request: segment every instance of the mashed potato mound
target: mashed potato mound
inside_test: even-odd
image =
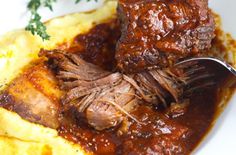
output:
[[[37,59],[39,50],[42,48],[50,50],[62,45],[68,47],[76,35],[87,32],[95,25],[106,21],[115,18],[117,1],[107,1],[104,6],[96,10],[90,12],[73,14],[53,19],[46,23],[47,31],[51,37],[49,41],[43,41],[39,36],[34,36],[30,33],[23,30],[18,30],[10,32],[0,38],[0,90],[4,89],[6,85],[22,72],[23,68],[33,60]],[[0,145],[1,155],[52,155],[50,154],[59,155],[63,155],[67,154],[70,155],[91,154],[89,153],[85,153],[79,145],[68,141],[59,136],[57,131],[40,125],[28,122],[15,113],[6,110],[0,107]]]
[[[46,23],[48,34],[52,37],[47,41],[43,41],[40,37],[31,35],[33,34],[24,30],[18,30],[9,32],[0,38],[0,74],[1,72],[0,81],[0,90],[4,89],[5,85],[17,76],[25,65],[29,64],[29,62],[38,57],[38,53],[41,48],[48,49],[48,50],[53,49],[61,45],[65,46],[69,46],[76,35],[80,34],[85,33],[89,31],[94,25],[104,22],[110,19],[115,18],[116,14],[116,9],[117,1],[109,1],[104,4],[104,6],[96,10],[90,12],[80,13],[73,14],[60,17],[53,19]]]

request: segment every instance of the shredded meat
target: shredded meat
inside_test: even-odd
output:
[[[83,60],[77,55],[56,50],[50,51],[43,50],[40,54],[41,56],[45,56],[49,58],[49,63],[51,67],[56,73],[57,77],[60,81],[60,85],[63,90],[67,92],[63,99],[63,111],[69,111],[72,109],[76,110],[78,117],[85,116],[87,123],[96,129],[101,130],[116,126],[122,122],[127,117],[139,123],[143,124],[129,113],[139,106],[140,101],[149,105],[155,105],[160,104],[167,105],[166,99],[171,97],[172,101],[179,102],[183,93],[183,81],[181,80],[185,79],[185,74],[177,74],[169,69],[163,70],[154,69],[139,73],[126,75],[118,72],[111,72],[104,70],[97,66]]]
[[[135,90],[128,81],[123,80],[123,75],[120,73],[112,73],[104,70],[90,63],[86,62],[74,54],[64,54],[59,52],[51,51],[47,51],[46,55],[54,61],[52,65],[58,67],[58,73],[57,77],[61,80],[61,88],[67,90],[67,94],[65,96],[63,100],[64,108],[63,106],[63,111],[67,111],[73,108],[79,113],[84,113],[86,117],[88,123],[93,127],[98,130],[102,130],[108,128],[116,126],[123,120],[123,115],[128,116],[135,120],[129,113],[132,110],[136,107],[138,103],[135,94]]]
[[[182,58],[203,54],[205,50],[211,48],[211,42],[214,37],[214,20],[212,15],[208,8],[208,0],[148,0],[119,0],[118,14],[121,24],[121,29],[122,33],[117,45],[116,54],[116,60],[117,60],[119,69],[126,72],[137,72],[145,69],[149,67],[156,66],[160,68],[171,66],[177,61]]]

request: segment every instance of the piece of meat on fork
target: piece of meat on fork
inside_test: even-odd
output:
[[[72,109],[77,112],[78,117],[84,116],[88,124],[98,130],[109,129],[107,128],[115,127],[128,118],[133,120],[141,124],[146,122],[141,122],[130,113],[141,104],[154,105],[162,105],[167,107],[168,105],[167,99],[171,98],[172,102],[181,102],[182,100],[184,87],[188,85],[188,76],[185,72],[177,71],[174,69],[168,69],[162,70],[154,69],[134,74],[128,74],[126,75],[119,72],[111,72],[104,70],[97,66],[81,59],[78,55],[56,50],[50,51],[42,50],[40,55],[49,58],[48,62],[51,69],[56,73],[60,86],[66,93],[62,100],[63,103],[62,108],[64,113]]]

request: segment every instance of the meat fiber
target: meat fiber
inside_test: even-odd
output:
[[[129,82],[123,80],[123,75],[120,73],[112,73],[104,70],[90,63],[86,62],[74,54],[68,54],[60,53],[60,51],[44,51],[47,57],[49,57],[53,62],[52,68],[56,66],[58,71],[57,76],[60,80],[61,88],[67,91],[67,92],[63,100],[63,111],[67,111],[71,109],[71,108],[76,109],[77,113],[83,113],[86,117],[88,123],[93,127],[98,130],[102,130],[108,128],[116,126],[121,123],[124,115],[136,120],[128,113],[136,107],[138,103],[137,98],[135,95],[135,90]]]
[[[208,0],[147,0],[119,0],[118,14],[121,24],[121,29],[122,33],[117,45],[116,54],[116,59],[118,63],[118,67],[121,71],[128,72],[137,72],[155,66],[161,68],[171,66],[179,59],[192,56],[205,54],[205,50],[211,48],[211,42],[214,37],[214,31],[215,29],[213,16],[208,8]]]
[[[130,114],[133,110],[141,104],[145,103],[149,105],[156,105],[160,104],[165,105],[167,104],[166,100],[171,98],[172,101],[179,102],[182,95],[183,86],[185,75],[183,74],[177,74],[169,69],[163,70],[154,69],[139,73],[126,75],[119,72],[110,72],[102,69],[95,65],[82,60],[79,56],[63,51],[53,50],[55,51],[41,51],[41,56],[45,56],[49,58],[49,66],[55,71],[61,87],[66,93],[66,94],[62,100],[63,104],[62,108],[64,112],[72,110],[76,111],[77,117],[84,116],[86,119],[88,124],[98,130],[101,130],[117,126],[119,124],[128,117],[138,123],[142,123]]]

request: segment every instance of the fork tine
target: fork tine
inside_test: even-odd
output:
[[[205,66],[197,66],[196,68],[192,68],[185,72],[186,75],[189,76],[197,72],[202,71],[207,68],[203,67]]]
[[[175,64],[174,66],[179,68],[184,69],[197,64],[199,63],[196,61],[189,61],[187,62],[180,62]]]
[[[180,79],[182,83],[181,82],[179,86],[181,90],[182,87],[184,91],[184,95],[194,92],[196,90],[203,89],[208,87],[208,88],[218,84],[218,82],[221,82],[221,79],[219,75],[223,73],[224,74],[226,70],[230,72],[228,73],[233,73],[230,75],[234,75],[234,81],[236,81],[236,69],[227,63],[219,59],[210,57],[197,57],[195,58],[190,58],[179,62],[174,65],[174,69],[176,69],[176,72],[178,76],[178,79]],[[224,67],[225,71],[223,71],[218,72],[220,68],[220,67]],[[209,67],[213,65],[217,65],[214,67]]]
[[[209,82],[205,82],[200,85],[194,86],[196,87],[191,87],[185,91],[184,92],[185,95],[193,93],[195,91],[205,88],[210,87],[215,85],[217,83],[214,81],[207,81]]]
[[[184,90],[184,95],[189,94],[197,90],[204,89],[204,88],[212,86],[216,84],[212,79],[215,75],[209,72],[205,66],[201,64],[200,65],[198,61],[182,61],[184,62],[180,62],[175,65],[176,69],[178,69],[182,71],[182,77],[181,77],[183,80],[179,87],[182,87]]]
[[[188,85],[189,84],[199,81],[200,80],[201,80],[209,78],[214,77],[214,74],[206,73],[205,74],[197,75],[190,76],[188,80],[186,81]]]

